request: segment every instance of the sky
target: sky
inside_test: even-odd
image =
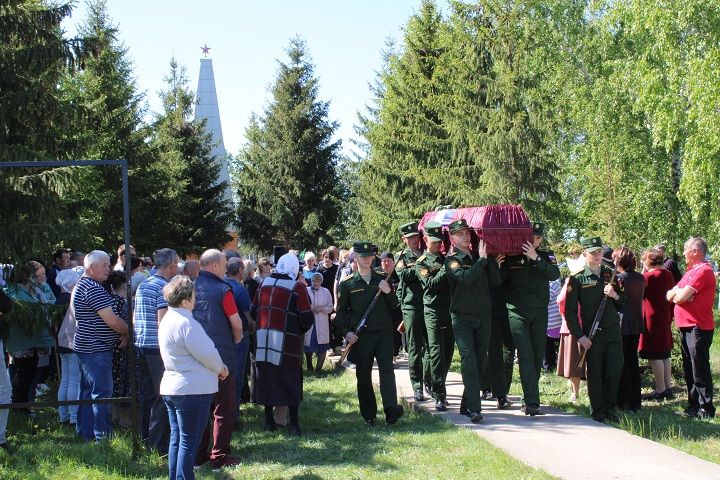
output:
[[[419,10],[421,0],[268,0],[264,1],[178,0],[107,0],[109,14],[119,31],[118,38],[128,50],[128,55],[133,64],[138,90],[145,93],[150,110],[157,113],[162,109],[157,93],[164,89],[163,78],[168,75],[170,58],[174,56],[180,65],[186,67],[191,89],[196,91],[202,45],[210,47],[208,58],[212,58],[225,146],[228,153],[236,154],[245,142],[244,133],[251,113],[261,114],[270,100],[269,88],[277,75],[277,59],[287,63],[286,49],[291,38],[298,35],[305,40],[319,83],[319,100],[330,102],[329,119],[340,122],[336,137],[343,141],[343,152],[349,155],[351,151],[350,138],[357,138],[352,127],[357,123],[357,115],[371,100],[369,85],[382,65],[382,52],[389,37],[401,44],[404,26],[410,16]],[[62,25],[69,36],[73,35],[85,16],[85,3],[76,1],[72,16]]]

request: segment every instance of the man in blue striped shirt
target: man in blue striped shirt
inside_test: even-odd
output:
[[[157,450],[162,454],[167,454],[169,439],[169,421],[166,407],[160,395],[160,384],[164,371],[164,366],[160,353],[158,341],[158,326],[168,307],[162,292],[163,287],[177,274],[179,257],[173,249],[163,248],[155,252],[154,262],[158,272],[139,285],[134,302],[134,343],[137,353],[142,403],[141,408],[141,437],[148,446]]]
[[[73,349],[78,357],[81,373],[80,399],[111,398],[113,393],[112,364],[113,350],[119,339],[123,347],[128,339],[128,325],[112,311],[112,298],[102,285],[107,278],[110,271],[110,258],[107,253],[95,250],[86,256],[84,261],[85,273],[77,283],[73,296],[73,307],[77,325],[77,329],[73,342]],[[97,404],[95,405],[81,405],[78,410],[77,428],[84,441],[100,440],[109,436],[112,431],[110,404]]]

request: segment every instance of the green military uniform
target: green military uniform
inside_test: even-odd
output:
[[[393,334],[394,328],[391,312],[399,306],[396,295],[381,293],[374,308],[368,317],[364,327],[358,333],[358,339],[347,358],[356,365],[357,390],[361,414],[368,424],[373,424],[377,411],[377,406],[372,381],[373,362],[377,360],[380,382],[380,390],[387,423],[394,423],[402,414],[402,406],[398,406],[393,361]],[[379,284],[385,277],[370,269],[369,275],[363,277],[356,271],[351,277],[344,280],[338,286],[338,306],[335,320],[343,336],[352,331],[356,331],[363,315],[379,290]],[[373,255],[372,245],[367,242],[355,242],[354,249],[357,256],[368,256]]]
[[[620,298],[616,301],[608,297],[599,325],[599,329],[592,340],[592,346],[587,353],[587,381],[592,417],[600,422],[608,419],[617,420],[616,401],[623,361],[623,350],[620,321],[618,310],[624,302],[624,292],[615,281],[612,286]],[[565,310],[567,324],[572,334],[577,338],[589,335],[593,321],[604,296],[604,288],[610,281],[613,269],[601,264],[599,275],[593,272],[587,266],[581,271],[571,275],[568,283]],[[602,244],[599,237],[582,240],[581,245],[588,251],[602,249]],[[581,307],[582,325],[580,325],[579,306]]]
[[[397,291],[398,298],[400,302],[407,339],[408,361],[408,368],[412,386],[418,400],[423,399],[423,384],[429,385],[430,381],[429,357],[427,350],[427,332],[424,320],[423,289],[416,272],[415,266],[418,257],[410,248],[406,249],[396,254],[397,261],[395,268],[400,280]],[[401,226],[400,231],[404,238],[420,234],[417,222],[411,222]]]
[[[427,332],[432,395],[436,402],[436,409],[445,410],[446,394],[445,382],[454,351],[454,338],[450,316],[450,290],[444,265],[445,259],[443,255],[435,255],[427,251],[417,261],[415,268],[418,277],[423,287],[424,320]],[[436,222],[428,222],[425,226],[425,231],[430,241],[442,241],[442,225]]]
[[[507,256],[502,272],[506,277],[508,296],[507,302],[510,328],[517,351],[523,396],[527,415],[541,414],[539,388],[538,384],[544,357],[547,337],[549,293],[549,282],[560,278],[560,272],[552,251],[536,250],[537,257],[534,261],[524,255]],[[533,225],[533,235],[544,236],[544,224],[536,221]]]
[[[515,347],[510,329],[508,315],[506,286],[504,282],[500,285],[490,288],[492,301],[491,330],[487,361],[481,385],[483,391],[490,391],[498,400],[498,408],[507,408],[512,405],[507,397],[512,381]]]
[[[482,420],[481,412],[481,379],[488,350],[491,325],[491,305],[490,286],[500,284],[500,272],[494,259],[480,258],[475,254],[455,249],[445,260],[445,267],[451,292],[450,315],[456,342],[461,358],[461,373],[464,385],[463,402],[469,416],[476,421]],[[468,227],[464,218],[451,223],[448,228],[451,234]]]

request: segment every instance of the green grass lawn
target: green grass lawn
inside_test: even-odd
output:
[[[674,390],[676,397],[674,401],[654,402],[643,401],[643,409],[637,413],[626,413],[621,416],[621,422],[616,426],[633,434],[647,438],[680,450],[703,459],[720,464],[720,419],[706,420],[688,419],[678,415],[686,405],[686,392],[680,364],[679,371],[675,368]],[[590,413],[586,382],[581,383],[581,397],[578,403],[574,404],[569,401],[570,389],[566,379],[557,376],[553,373],[543,374],[540,381],[541,402],[567,412],[589,417]],[[720,386],[720,321],[716,314],[716,326],[714,342],[711,348],[711,365],[715,390]],[[643,394],[650,393],[654,387],[649,367],[643,372]],[[515,365],[511,394],[521,396],[522,392],[517,365]],[[456,349],[451,369],[459,373],[459,355]],[[678,344],[674,356],[680,355]],[[641,359],[641,367],[647,363]],[[674,368],[679,364],[675,361]]]
[[[473,479],[477,478],[538,479],[552,478],[548,473],[531,468],[512,458],[468,430],[460,428],[425,413],[407,412],[397,425],[390,427],[379,421],[376,427],[365,427],[358,412],[354,376],[349,372],[328,373],[319,377],[311,376],[305,381],[305,398],[300,411],[300,421],[305,435],[299,439],[283,433],[267,433],[262,430],[262,412],[258,406],[244,406],[244,429],[233,436],[233,451],[244,463],[235,468],[215,473],[205,467],[197,471],[199,479],[371,479],[442,478]],[[54,412],[49,410],[40,413],[32,423],[12,413],[8,439],[16,450],[12,457],[0,450],[0,480],[56,479],[69,480],[92,479],[129,479],[166,478],[167,470],[164,460],[155,454],[145,453],[136,460],[131,459],[131,441],[127,434],[116,435],[109,443],[85,444],[77,440],[72,432],[59,426]]]

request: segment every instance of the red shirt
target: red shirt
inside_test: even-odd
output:
[[[675,322],[678,327],[697,327],[702,330],[714,330],[713,305],[714,305],[716,281],[712,267],[707,263],[701,263],[688,269],[680,281],[677,285],[678,289],[688,286],[696,292],[693,299],[682,304],[676,304],[674,310]]]
[[[231,290],[228,290],[223,297],[223,308],[224,312],[228,318],[235,314],[238,314],[238,310]]]

